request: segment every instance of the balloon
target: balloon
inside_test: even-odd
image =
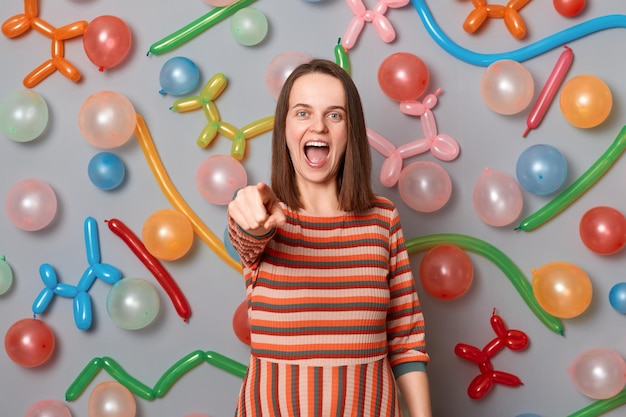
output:
[[[507,174],[501,171],[486,169],[476,182],[473,192],[473,202],[474,208],[480,219],[486,224],[497,227],[509,225],[519,217],[523,207],[523,197],[520,188],[516,181]]]
[[[626,363],[622,357],[614,350],[606,348],[592,348],[584,351],[576,356],[568,368],[568,373],[574,385],[578,391],[587,396],[594,399],[607,399],[616,395],[623,389],[626,384]]]
[[[570,47],[565,46],[565,50],[562,52],[540,92],[527,118],[527,128],[522,136],[526,137],[529,131],[538,127],[554,98],[568,71],[571,66],[573,59],[573,53]]]
[[[118,219],[111,219],[106,221],[110,230],[123,240],[127,244],[131,250],[148,269],[153,275],[171,299],[178,314],[186,321],[190,316],[190,307],[184,295],[169,273],[163,266],[158,259],[149,252],[141,241],[123,222]]]
[[[236,11],[231,18],[230,25],[230,30],[233,37],[239,44],[246,46],[253,46],[258,44],[264,40],[268,31],[268,21],[264,13],[257,9],[248,7]]]
[[[28,318],[17,321],[9,327],[5,335],[4,344],[6,353],[11,360],[18,365],[25,367],[36,367],[48,361],[55,349],[55,337],[53,332],[43,321],[33,318]]]
[[[239,0],[223,6],[214,8],[204,15],[190,23],[173,33],[154,43],[149,47],[149,52],[156,55],[164,53],[169,51],[194,38],[211,27],[230,16],[239,10],[252,4],[256,0]]]
[[[521,271],[506,254],[494,246],[480,239],[467,235],[451,233],[425,235],[418,238],[414,238],[406,240],[406,247],[409,254],[414,254],[421,251],[428,250],[440,244],[450,244],[455,245],[464,250],[473,252],[483,256],[494,263],[507,277],[534,314],[535,314],[544,325],[556,333],[563,334],[563,327],[560,320],[547,312],[538,304],[533,293],[532,287],[528,280]]]
[[[519,12],[530,0],[512,0],[503,5],[497,5],[491,4],[487,5],[486,1],[478,1],[472,2],[475,8],[467,17],[463,24],[463,29],[468,33],[473,33],[481,27],[488,17],[494,17],[503,18],[506,27],[510,34],[517,39],[523,39],[526,35],[526,29],[525,24]]]
[[[384,93],[393,100],[400,101],[414,100],[420,97],[426,89],[429,83],[429,72],[428,68],[421,58],[410,53],[400,52],[391,55],[384,59],[379,67],[377,76],[379,85]]]
[[[127,24],[121,19],[114,16],[105,15],[94,18],[88,25],[83,36],[83,46],[89,60],[102,71],[106,68],[111,68],[117,66],[127,55],[130,49],[132,41],[132,34]]]
[[[242,272],[241,264],[231,258],[225,249],[224,244],[221,239],[212,232],[202,221],[186,202],[182,197],[171,181],[161,161],[145,121],[141,115],[137,114],[137,123],[135,135],[140,145],[145,158],[160,188],[172,206],[178,210],[186,216],[192,224],[194,232],[225,262],[238,272]]]
[[[63,403],[57,400],[51,399],[45,399],[36,402],[29,407],[25,412],[24,417],[73,417],[68,407]]]
[[[599,78],[591,75],[579,75],[567,81],[563,87],[560,97],[560,104],[563,115],[568,122],[577,127],[582,128],[590,128],[595,127],[604,122],[611,112],[612,104],[612,94],[607,84]]]
[[[120,186],[124,179],[126,171],[124,162],[116,155],[110,152],[100,152],[92,157],[88,165],[88,176],[92,183],[97,187],[103,190],[112,190]]]
[[[32,90],[22,90],[11,94],[5,98],[0,107],[0,128],[4,134],[12,140],[18,142],[28,142],[37,138],[43,133],[47,126],[49,118],[49,113],[47,104],[41,95]]]
[[[168,94],[176,96],[184,95],[194,90],[198,85],[200,78],[200,72],[195,62],[188,58],[180,56],[168,59],[161,68],[159,78],[161,87],[160,94]]]
[[[250,325],[248,315],[248,305],[247,300],[245,300],[239,304],[233,315],[232,324],[234,332],[237,338],[243,343],[250,346],[251,342],[250,333]]]
[[[152,213],[144,223],[142,231],[142,239],[147,250],[154,256],[159,259],[169,261],[177,260],[185,255],[190,249],[193,243],[193,229],[191,224],[185,215],[176,210],[170,209],[164,209]]]
[[[544,144],[537,144],[529,147],[522,152],[518,158],[516,165],[516,176],[519,183],[523,188],[531,193],[538,195],[547,195],[557,191],[563,185],[567,178],[567,162],[561,152],[556,148],[550,145]]]
[[[450,177],[446,170],[436,163],[428,161],[417,161],[406,166],[401,172],[398,179],[398,190],[404,203],[412,209],[419,212],[433,212],[443,207],[448,201],[451,195],[452,189],[452,185]]]
[[[6,262],[6,258],[2,255],[0,255],[0,295],[4,294],[11,288],[13,280],[13,274],[10,265]]]
[[[96,148],[107,149],[119,147],[126,143],[132,136],[136,122],[136,114],[132,103],[125,97],[117,92],[104,90],[93,94],[88,97],[82,105],[79,111],[78,122],[81,133],[86,141]]]
[[[155,397],[153,392],[150,388],[127,373],[114,359],[106,356],[102,358],[102,369],[103,369],[118,382],[126,388],[132,393],[137,395],[145,399],[151,400]]]
[[[473,280],[473,265],[468,255],[461,249],[455,245],[447,244],[442,244],[434,247],[427,252],[421,262],[419,272],[421,282],[425,290],[433,296],[440,299],[445,300],[455,299],[465,294],[470,287]]]
[[[557,317],[565,319],[575,317],[583,313],[590,304],[592,296],[592,285],[588,276],[582,269],[575,265],[567,262],[550,262],[533,271],[532,286],[535,297],[540,305],[549,313]]]
[[[353,47],[366,22],[371,22],[376,32],[384,42],[389,43],[393,41],[396,35],[393,27],[385,14],[389,8],[399,8],[408,4],[410,0],[379,1],[376,5],[373,10],[367,10],[362,0],[348,0],[347,3],[354,15],[345,33],[343,45],[347,50]]]
[[[140,278],[126,278],[113,285],[107,297],[106,303],[108,314],[115,324],[124,329],[131,330],[142,329],[152,323],[158,314],[160,306],[159,295],[153,286],[148,282]]]
[[[602,177],[623,153],[626,148],[626,126],[624,126],[613,142],[601,156],[577,179],[561,193],[547,204],[529,216],[524,219],[516,229],[519,230],[529,231],[537,228],[554,217],[570,205]]]
[[[301,64],[311,61],[311,57],[304,53],[295,51],[287,51],[277,55],[271,60],[266,69],[264,77],[266,87],[274,99],[277,99],[284,83],[293,70]]]
[[[136,405],[135,398],[128,389],[121,384],[115,381],[106,381],[98,384],[91,393],[88,400],[88,413],[90,417],[136,417]]]
[[[199,191],[206,200],[217,205],[227,205],[232,199],[235,191],[247,185],[247,174],[245,168],[240,162],[228,155],[215,155],[207,158],[202,162],[197,171],[196,178],[196,184]]]
[[[586,6],[586,0],[553,0],[553,5],[556,11],[560,14],[565,17],[573,17],[579,14],[583,11]]]
[[[57,207],[57,198],[55,193],[49,184],[42,180],[31,178],[16,182],[8,191],[5,202],[5,208],[9,219],[17,228],[27,231],[35,231],[43,229],[50,224],[56,215]]]
[[[611,306],[619,313],[626,314],[626,282],[620,282],[614,285],[613,285],[609,293],[609,301]]]
[[[483,100],[491,110],[499,114],[508,115],[516,114],[524,110],[530,103],[534,94],[534,83],[532,75],[529,70],[520,63],[512,60],[500,60],[489,65],[482,75],[480,83],[480,90]]]
[[[238,0],[204,0],[205,2],[206,3],[212,6],[217,7],[221,7],[230,5],[236,2]]]
[[[621,250],[626,243],[626,217],[619,211],[611,207],[603,206],[597,206],[585,212],[580,221],[579,228],[579,233],[582,241],[587,248],[593,252],[602,255],[607,255],[615,253]]]
[[[341,43],[341,38],[339,38],[337,43],[333,50],[335,59],[335,63],[345,70],[349,74],[351,74],[351,68],[348,53],[345,47]]]

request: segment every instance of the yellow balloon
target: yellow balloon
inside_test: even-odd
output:
[[[576,317],[585,311],[591,302],[592,294],[592,285],[590,280],[586,273],[576,265],[566,262],[553,262],[544,265],[538,269],[533,271],[532,285],[534,296],[541,307],[547,312],[559,318],[566,319]]]
[[[560,105],[562,113],[568,122],[577,127],[584,128],[591,128],[597,126],[606,120],[611,111],[612,105],[612,95],[611,91],[605,82],[600,78],[590,75],[581,75],[573,78],[564,84],[560,97]]]
[[[192,245],[194,236],[193,228],[191,223],[185,215],[177,210],[169,209],[166,209],[157,211],[150,215],[144,224],[142,231],[142,236],[143,242],[146,248],[152,255],[161,260],[170,261],[176,260],[182,257],[188,252]]]

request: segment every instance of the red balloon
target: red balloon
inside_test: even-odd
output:
[[[426,253],[421,263],[419,273],[422,284],[427,292],[436,298],[448,300],[457,298],[464,294],[469,288],[473,280],[473,266],[471,260],[465,251],[454,245],[448,244],[442,244],[434,247]]]
[[[615,253],[621,250],[626,243],[626,217],[619,211],[613,208],[604,206],[597,206],[587,211],[580,220],[579,231],[581,239],[587,248],[596,253],[603,255],[607,255]]]
[[[89,23],[83,36],[83,43],[84,49],[90,61],[100,68],[101,72],[104,68],[110,68],[119,64],[126,56],[130,49],[132,41],[132,35],[130,30],[126,23],[119,18],[114,16],[104,15],[96,18]]]
[[[553,5],[556,11],[563,16],[568,17],[572,17],[577,15],[582,12],[586,5],[586,0],[553,0]]]
[[[484,374],[480,374],[473,379],[468,387],[467,392],[468,396],[472,399],[476,400],[481,398],[485,396],[491,389],[493,387],[494,381],[491,375]]]
[[[55,348],[55,338],[53,333],[49,327],[42,321],[34,318],[28,318],[17,321],[9,328],[5,336],[5,349],[10,359],[17,364],[24,367],[35,367],[41,365],[49,359]]]
[[[237,308],[233,316],[232,324],[235,334],[240,341],[248,345],[252,344],[251,343],[250,332],[250,326],[248,316],[248,309],[247,300],[244,300]]]
[[[378,71],[378,81],[381,88],[386,95],[392,99],[398,101],[402,101],[415,100],[423,94],[429,83],[429,71],[426,65],[418,56],[408,53],[395,53],[386,58],[381,64]]]

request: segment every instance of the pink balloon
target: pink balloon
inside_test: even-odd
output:
[[[18,182],[12,186],[7,195],[5,203],[5,207],[9,220],[17,227],[26,231],[36,231],[42,229],[50,224],[56,215],[57,207],[57,198],[53,189],[44,181],[37,179],[25,179]]]
[[[265,72],[265,83],[268,90],[273,98],[277,99],[284,83],[293,70],[298,66],[311,60],[311,57],[303,53],[295,51],[287,51],[278,55],[271,60]]]
[[[523,205],[523,198],[521,190],[518,184],[512,177],[505,173],[500,171],[486,169],[476,183],[473,192],[473,204],[476,212],[481,220],[485,223],[492,226],[505,226],[510,224],[516,220],[522,211]]]
[[[101,383],[96,386],[90,395],[88,401],[88,413],[89,417],[136,417],[136,402],[134,396],[126,387],[115,381],[107,381]]]
[[[489,65],[483,74],[480,84],[480,89],[482,97],[484,101],[490,109],[497,113],[505,115],[510,115],[518,113],[525,109],[530,103],[534,95],[534,81],[532,75],[529,70],[520,63],[513,60],[499,60]]]
[[[247,185],[247,174],[245,169],[239,161],[228,155],[215,155],[206,159],[197,170],[196,179],[197,188],[203,197],[210,202],[217,205],[227,205],[232,199],[237,190]]]
[[[448,201],[451,195],[452,185],[449,174],[439,165],[433,162],[427,161],[419,161],[410,164],[403,168],[398,179],[398,190],[404,203],[412,209],[419,212],[433,212],[443,207]]]
[[[101,71],[106,68],[110,68],[119,64],[126,56],[130,49],[132,41],[132,35],[130,30],[126,23],[119,18],[114,16],[104,15],[93,19],[88,25],[83,36],[83,46],[86,53],[91,62],[98,66]]]
[[[45,399],[37,402],[31,405],[25,412],[24,417],[72,417],[71,413],[68,407],[63,403],[57,400],[51,399]]]
[[[78,120],[79,128],[85,140],[93,146],[102,149],[110,149],[119,147],[126,143],[132,136],[134,132],[136,124],[136,113],[133,105],[126,97],[119,93],[112,91],[104,90],[93,94],[88,97],[82,105],[79,111]]]
[[[606,348],[593,348],[585,351],[578,355],[567,370],[575,387],[583,394],[594,399],[607,399],[616,395],[623,389],[626,384],[626,363],[622,357],[616,351]]]
[[[426,89],[429,83],[429,71],[422,59],[415,55],[408,53],[401,52],[390,55],[381,64],[378,71],[378,82],[383,92],[393,100],[400,101],[414,100],[420,97]]]
[[[420,266],[419,273],[421,282],[425,290],[433,296],[440,299],[447,300],[458,298],[467,292],[470,287],[473,280],[473,266],[469,257],[464,250],[454,245],[448,244],[442,244],[434,247],[425,254]]]

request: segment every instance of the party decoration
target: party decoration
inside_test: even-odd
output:
[[[134,394],[146,400],[152,400],[164,396],[174,383],[178,380],[187,372],[201,363],[205,362],[240,378],[245,377],[247,366],[223,355],[213,351],[196,350],[182,358],[169,368],[159,379],[153,388],[150,387],[128,374],[122,366],[110,357],[94,358],[87,364],[66,390],[65,395],[66,401],[73,401],[80,397],[86,388],[98,374],[103,369],[120,384]]]
[[[33,318],[28,318],[19,320],[9,327],[5,335],[4,344],[5,350],[9,358],[18,365],[29,368],[39,366],[48,361],[55,349],[55,337],[53,332],[43,321]]]
[[[83,46],[89,60],[98,67],[100,72],[107,68],[111,68],[120,64],[128,54],[132,43],[132,34],[127,24],[119,17],[107,15],[94,18],[88,25],[84,32],[83,39]]]
[[[579,177],[555,198],[541,208],[525,218],[515,230],[531,231],[539,227],[557,215],[579,198],[586,191],[592,186],[603,176],[622,154],[626,148],[626,126],[624,126],[612,143],[602,155]]]
[[[47,104],[43,97],[34,90],[22,90],[14,93],[5,98],[0,107],[0,130],[10,139],[17,142],[29,142],[39,137],[45,130],[48,124],[49,117],[49,113]]]
[[[564,319],[576,317],[583,313],[587,308],[591,301],[593,291],[591,281],[585,272],[580,268],[572,263],[564,262],[550,262],[531,272],[533,273],[532,283],[533,293],[538,303],[549,313],[557,317]]]
[[[219,133],[226,137],[232,141],[231,152],[231,156],[238,160],[242,160],[245,155],[247,140],[251,139],[272,129],[273,127],[273,116],[269,116],[258,120],[238,129],[231,124],[220,120],[220,114],[214,101],[223,92],[227,85],[227,81],[223,73],[218,73],[213,76],[205,85],[198,96],[187,97],[176,100],[170,108],[170,109],[180,113],[201,109],[203,110],[208,123],[202,130],[197,139],[197,145],[203,148],[208,147]]]
[[[149,49],[149,54],[159,55],[170,51],[196,37],[213,26],[225,19],[231,16],[239,10],[251,5],[256,0],[238,0],[222,7],[216,7],[204,15],[171,34],[152,44]]]
[[[626,282],[619,282],[611,287],[609,294],[609,301],[611,306],[619,313],[626,314]]]
[[[200,78],[200,71],[194,61],[185,57],[179,56],[168,59],[161,68],[159,77],[161,88],[158,92],[163,95],[168,94],[176,96],[184,95],[194,90],[198,85]]]
[[[241,342],[249,346],[250,346],[251,342],[250,324],[248,316],[248,303],[246,299],[239,304],[233,315],[232,322],[233,329],[236,336]]]
[[[385,14],[389,8],[400,8],[406,6],[410,0],[381,0],[377,2],[372,10],[368,10],[362,0],[346,0],[347,3],[354,16],[350,22],[343,38],[343,46],[348,50],[354,46],[366,22],[371,23],[379,37],[386,43],[390,43],[395,39],[396,35],[395,31],[391,23]]]
[[[483,240],[467,235],[452,233],[442,233],[421,236],[417,238],[407,239],[406,244],[407,251],[411,255],[423,251],[431,249],[436,246],[442,244],[452,244],[464,250],[473,252],[482,256],[494,263],[507,277],[522,298],[536,316],[548,329],[562,335],[563,333],[563,326],[560,319],[550,314],[539,304],[535,298],[531,284],[514,262],[504,253],[494,246]]]
[[[504,115],[509,115],[516,114],[524,110],[530,103],[534,94],[534,83],[532,75],[529,70],[520,63],[512,60],[500,60],[489,65],[482,75],[480,83],[480,90],[483,100],[492,111]]]
[[[347,50],[341,43],[341,38],[338,38],[337,43],[333,50],[335,59],[335,63],[345,70],[349,74],[351,74],[351,67]]]
[[[230,28],[233,38],[242,45],[247,46],[253,46],[258,44],[264,40],[268,31],[268,21],[264,13],[257,9],[248,7],[239,10],[232,15],[230,22]]]
[[[144,223],[142,230],[142,236],[143,242],[147,250],[154,256],[159,259],[167,261],[172,261],[182,258],[190,249],[193,243],[193,239],[194,235],[191,223],[185,215],[177,210],[169,209],[163,209],[152,213]]]
[[[626,362],[622,356],[613,349],[599,347],[585,350],[576,356],[571,363],[567,370],[570,377],[574,385],[578,391],[587,396],[594,399],[607,399],[613,397],[622,391],[626,383]]]
[[[124,180],[126,172],[125,164],[116,154],[109,152],[99,152],[90,159],[88,166],[88,177],[93,184],[100,189],[105,190],[112,190],[118,188]]]
[[[398,180],[398,188],[402,201],[412,209],[419,212],[428,213],[436,211],[440,209],[447,204],[452,192],[452,183],[449,175],[446,170],[436,163],[429,161],[417,161],[406,166],[400,173]]]
[[[36,402],[29,407],[25,412],[24,417],[72,417],[71,413],[69,409],[65,404],[60,401],[52,399],[45,399]]]
[[[613,397],[608,399],[598,400],[583,408],[567,416],[569,417],[594,417],[599,416],[620,406],[626,404],[626,388]]]
[[[179,316],[186,322],[191,314],[189,303],[179,287],[173,278],[156,257],[150,253],[142,242],[134,232],[124,223],[118,219],[114,218],[105,221],[112,232],[122,239],[140,261],[145,265],[168,295],[174,306]]]
[[[430,249],[424,256],[420,264],[419,273],[420,280],[425,290],[431,295],[442,300],[450,300],[458,298],[465,294],[472,284],[474,274],[472,262],[466,252],[457,246],[449,244],[440,244]]]
[[[157,316],[159,311],[160,305],[159,295],[153,286],[148,282],[140,278],[126,278],[113,285],[108,295],[106,303],[108,314],[115,324],[124,329],[131,330],[135,330],[144,328],[151,324]]]
[[[110,149],[119,147],[123,145],[131,138],[134,131],[135,123],[135,110],[133,105],[126,97],[119,93],[107,90],[103,90],[92,94],[87,98],[81,106],[78,117],[78,124],[82,135],[87,142],[96,148],[105,149]]]
[[[136,417],[136,402],[134,397],[130,391],[120,383],[113,381],[106,381],[98,384],[91,393],[88,400],[88,413],[90,417]]]
[[[517,219],[521,212],[523,207],[523,197],[519,186],[515,180],[507,174],[501,171],[486,169],[479,177],[474,187],[473,194],[473,205],[476,212],[480,219],[485,223],[491,226],[498,227],[509,225]]]
[[[84,234],[87,260],[89,265],[84,272],[76,286],[59,282],[55,269],[48,263],[40,264],[39,274],[44,286],[32,304],[32,310],[35,315],[43,313],[48,307],[54,296],[73,299],[73,308],[75,324],[81,330],[88,330],[92,323],[92,303],[88,292],[97,278],[112,285],[118,282],[121,278],[121,272],[114,266],[101,262],[99,239],[97,224],[94,218],[88,216],[84,222]]]
[[[25,231],[37,231],[42,229],[49,225],[55,217],[57,209],[57,199],[56,194],[50,185],[46,182],[42,180],[34,178],[27,178],[16,183],[9,189],[5,201],[5,207],[9,220],[18,228]]]
[[[537,128],[543,119],[558,90],[571,66],[573,59],[573,52],[568,46],[564,46],[565,50],[562,52],[540,92],[527,118],[526,125],[528,126],[522,136],[526,137],[530,130]]]
[[[264,76],[265,83],[268,90],[273,98],[277,99],[285,81],[294,69],[301,64],[308,62],[312,59],[310,56],[304,53],[296,51],[287,51],[277,55],[271,60],[266,69]]]
[[[521,380],[515,375],[502,371],[494,370],[491,359],[505,347],[515,351],[520,351],[525,349],[528,345],[528,338],[526,334],[519,330],[508,330],[500,316],[495,314],[495,308],[490,321],[493,329],[497,336],[484,346],[482,350],[470,345],[463,343],[458,343],[455,347],[455,354],[478,365],[480,374],[473,379],[468,386],[467,393],[471,399],[476,400],[483,398],[492,388],[495,383],[515,387],[523,384]]]
[[[589,75],[579,75],[567,81],[563,87],[560,97],[560,104],[563,115],[568,122],[577,127],[582,128],[592,128],[597,126],[604,122],[611,112],[613,99],[611,91],[607,84],[601,79],[595,76]]]
[[[6,261],[5,255],[0,255],[0,295],[4,294],[11,288],[13,280],[13,274],[12,270],[10,266]]]
[[[563,185],[567,178],[567,162],[561,152],[553,146],[545,144],[537,144],[529,147],[522,152],[518,158],[516,165],[516,176],[521,187],[530,192],[537,195],[547,195],[556,192]]]
[[[234,3],[238,0],[204,0],[205,2],[206,3],[212,6],[217,7],[221,7],[229,5]]]
[[[199,191],[206,200],[217,205],[226,205],[231,201],[235,191],[247,185],[247,174],[245,168],[239,161],[232,157],[227,155],[213,155],[204,160],[198,168],[196,176],[196,184]]]
[[[430,79],[430,74],[428,68],[422,59],[414,54],[403,52],[391,54],[380,63],[377,75],[379,85],[384,93],[393,100],[401,102],[417,99],[423,94],[428,86]]]
[[[523,39],[526,35],[526,26],[519,12],[531,0],[509,0],[505,5],[493,4],[487,4],[487,0],[473,0],[472,3],[475,8],[467,17],[463,24],[463,29],[468,33],[472,34],[476,32],[488,18],[503,18],[506,27],[510,34],[517,39]]]
[[[586,5],[586,0],[553,0],[553,5],[556,11],[560,14],[565,17],[573,17],[581,13],[585,9]]]
[[[614,208],[605,206],[596,206],[585,212],[580,221],[579,226],[579,232],[581,240],[586,247],[593,252],[602,255],[609,255],[620,251],[626,243],[626,218],[621,212]]]

